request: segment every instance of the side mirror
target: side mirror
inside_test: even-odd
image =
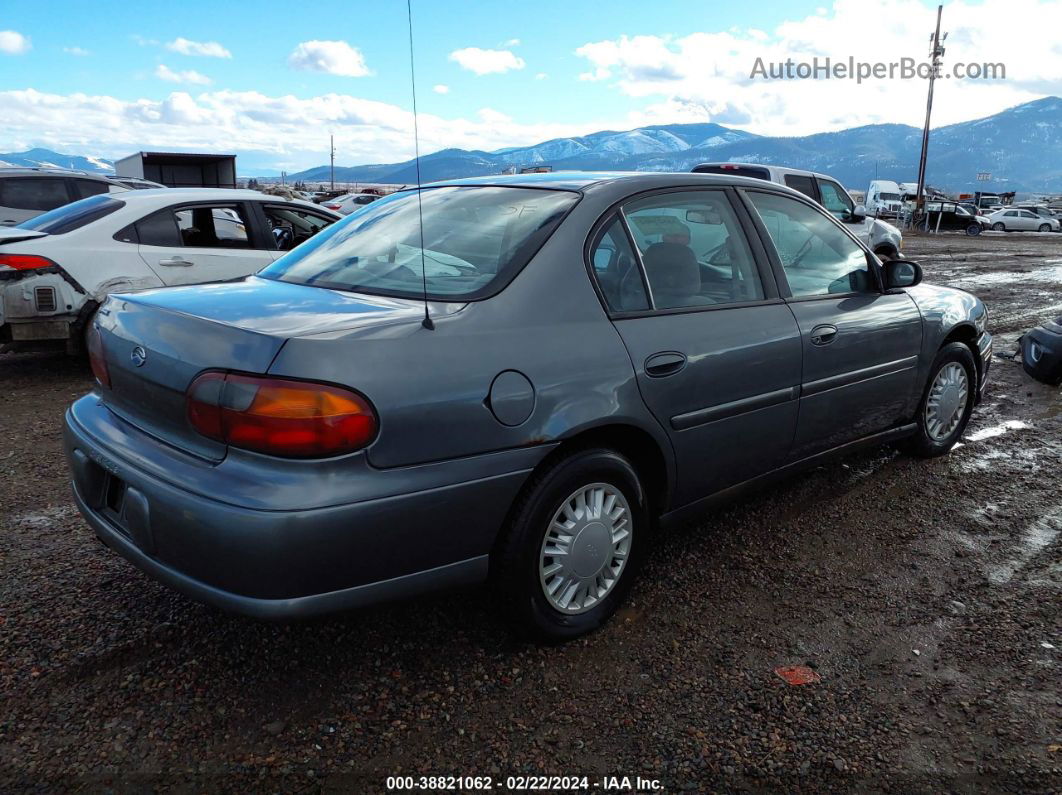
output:
[[[866,217],[866,209],[864,205],[860,204],[855,206],[853,210],[845,212],[844,220],[848,223],[862,223]]]
[[[917,262],[896,259],[884,263],[885,284],[887,289],[895,289],[911,287],[921,283],[923,276],[922,268]]]

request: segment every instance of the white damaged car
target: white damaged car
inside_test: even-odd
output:
[[[87,322],[106,295],[169,286],[234,280],[252,274],[343,216],[309,202],[287,200],[254,191],[198,188],[180,189],[167,188],[98,195],[62,206],[13,227],[0,228],[0,352],[65,342],[69,351],[79,351]]]

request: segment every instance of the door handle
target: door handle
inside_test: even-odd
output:
[[[186,260],[179,256],[159,260],[158,264],[162,266],[184,267],[193,266],[193,262]]]
[[[813,345],[822,346],[832,343],[836,337],[838,330],[835,326],[826,324],[813,327],[810,336],[810,340]]]
[[[679,352],[670,351],[653,354],[645,360],[644,367],[646,374],[652,377],[663,377],[677,373],[683,369],[687,362],[687,357]]]

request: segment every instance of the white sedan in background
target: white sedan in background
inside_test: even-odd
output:
[[[1059,220],[1054,218],[1047,218],[1027,209],[1013,208],[1004,208],[988,215],[987,217],[992,229],[998,231],[1038,231],[1042,232],[1059,231]]]
[[[382,197],[373,194],[363,193],[349,193],[324,202],[323,201],[322,206],[333,210],[343,215],[348,215],[361,207],[371,203]]]
[[[343,216],[312,203],[267,196],[255,191],[198,188],[180,189],[167,188],[98,195],[56,208],[14,227],[0,228],[0,352],[65,340],[69,351],[78,351],[86,324],[100,302],[108,295],[160,287],[232,280],[252,274]]]

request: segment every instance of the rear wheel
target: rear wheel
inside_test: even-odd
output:
[[[1005,226],[1003,222],[996,222],[992,224],[992,229],[996,231],[1005,231]]]
[[[514,507],[512,520],[498,546],[492,561],[492,578],[503,599],[509,618],[522,630],[541,639],[557,642],[575,638],[599,628],[623,601],[635,577],[645,545],[649,520],[644,491],[631,462],[612,450],[595,448],[577,451],[556,462],[532,480]]]
[[[947,453],[962,436],[972,411],[977,387],[977,373],[975,361],[971,351],[964,343],[954,342],[942,347],[933,363],[916,419],[918,430],[906,443],[908,451],[920,457],[934,457]]]

